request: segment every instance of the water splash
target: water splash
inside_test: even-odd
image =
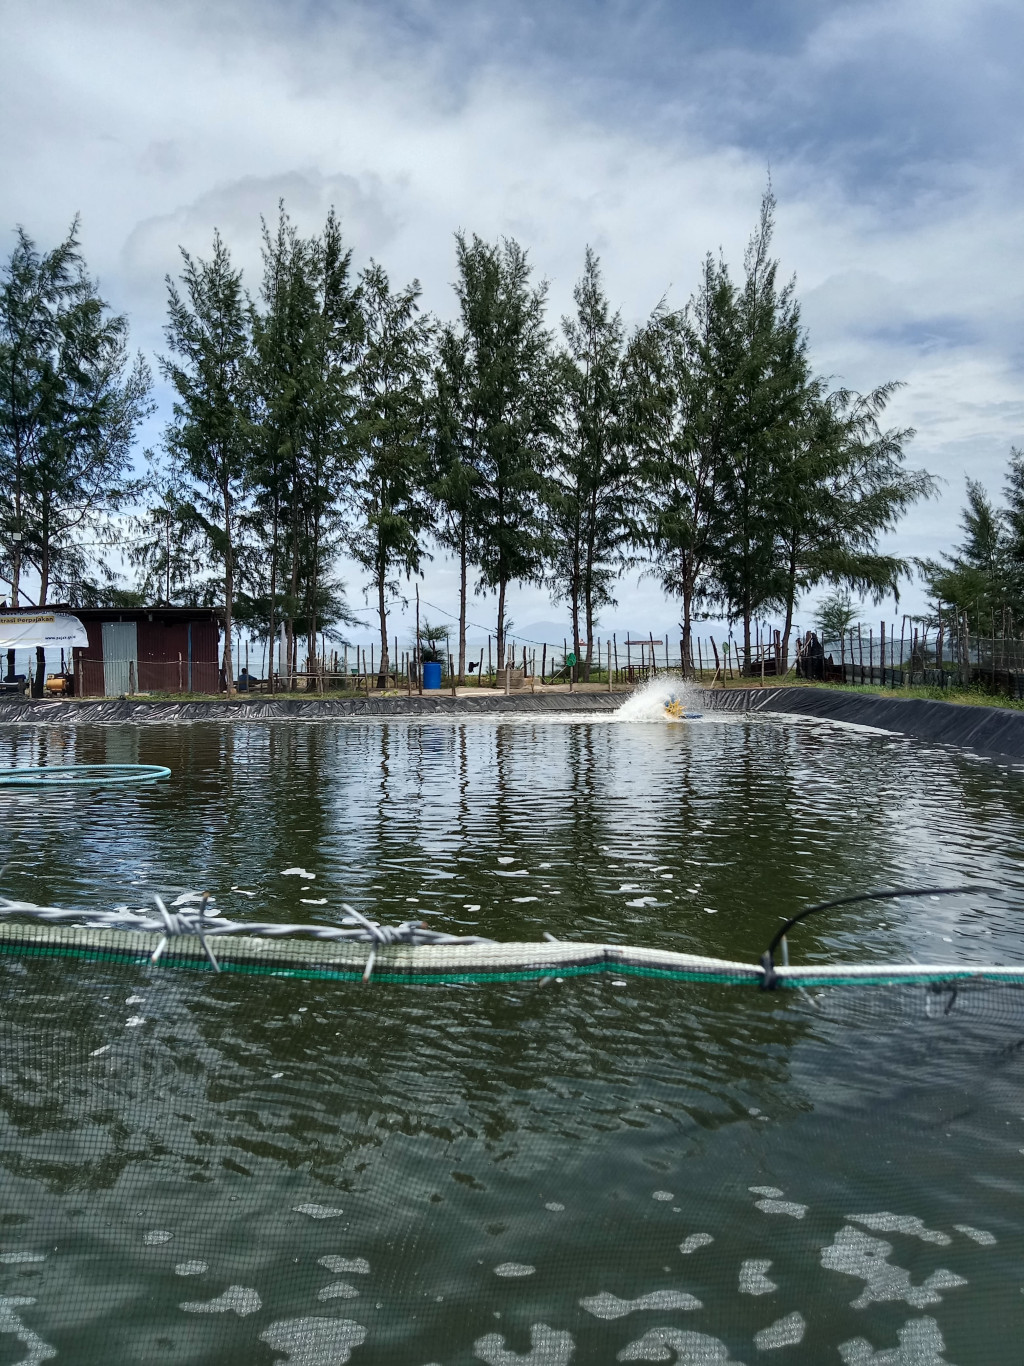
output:
[[[666,677],[652,679],[634,693],[614,714],[616,720],[629,723],[674,722],[687,720],[700,715],[703,708],[701,693],[694,686],[678,678]]]

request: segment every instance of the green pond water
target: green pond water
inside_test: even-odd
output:
[[[564,1366],[623,1361],[835,1363],[916,1366],[1020,1361],[1024,1320],[1024,1000],[1018,990],[962,988],[956,999],[916,987],[780,993],[607,977],[504,985],[408,987],[252,977],[0,956],[0,1366],[18,1363],[358,1366]],[[211,888],[222,915],[332,924],[345,901],[386,924],[419,917],[439,928],[509,940],[557,938],[650,945],[755,961],[784,916],[813,900],[895,884],[993,883],[1000,893],[855,907],[794,931],[793,961],[1024,962],[1024,782],[1020,773],[905,739],[814,723],[728,717],[665,725],[652,710],[634,723],[603,717],[0,729],[0,763],[139,762],[168,765],[170,781],[122,791],[0,791],[2,891],[34,903],[105,909]]]

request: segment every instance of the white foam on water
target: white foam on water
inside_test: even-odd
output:
[[[370,1274],[370,1264],[364,1257],[349,1258],[333,1255],[326,1255],[318,1259],[318,1264],[335,1273],[362,1274]]]
[[[865,1214],[847,1214],[846,1219],[877,1232],[897,1232],[916,1237],[923,1241],[947,1247],[952,1241],[951,1237],[943,1232],[927,1228],[918,1216],[898,1215],[888,1211]]]
[[[772,1293],[778,1289],[778,1285],[769,1278],[767,1273],[772,1263],[770,1259],[747,1259],[742,1262],[739,1274],[739,1293],[754,1296],[759,1296]]]
[[[359,1290],[348,1282],[343,1280],[339,1280],[331,1283],[320,1289],[317,1294],[317,1300],[324,1301],[336,1298],[353,1298],[359,1295]]]
[[[147,1246],[153,1246],[163,1244],[173,1239],[174,1235],[172,1231],[161,1229],[155,1229],[147,1231],[143,1235],[143,1244]]]
[[[558,1202],[547,1202],[544,1207],[548,1210],[554,1212],[561,1212],[565,1210],[565,1205]]]
[[[612,1320],[627,1316],[634,1312],[648,1310],[678,1310],[689,1311],[703,1308],[702,1302],[692,1295],[685,1292],[670,1290],[657,1290],[633,1299],[622,1299],[608,1292],[602,1292],[598,1295],[581,1299],[580,1304],[589,1313],[602,1320]]]
[[[704,702],[699,690],[677,678],[654,678],[633,693],[612,715],[616,721],[631,724],[658,723],[686,724],[685,719],[673,715],[668,708],[686,713],[703,713]]]
[[[751,1186],[747,1189],[752,1193],[766,1197],[773,1198],[780,1198],[785,1194],[782,1189],[772,1186]],[[761,1113],[756,1108],[748,1111],[754,1115]]]
[[[287,868],[281,872],[281,876],[297,876],[307,880],[312,881],[316,879],[316,874],[310,872],[300,867],[296,866]]]
[[[179,1263],[175,1265],[174,1270],[175,1274],[181,1276],[199,1275],[205,1273],[209,1268],[209,1263],[203,1260],[196,1259]]]
[[[125,1028],[135,1028],[145,1024],[145,1017],[141,1016],[131,1016],[125,1023]]]
[[[14,1311],[19,1308],[36,1304],[36,1298],[24,1296],[0,1296],[0,1334],[12,1334],[27,1350],[27,1355],[21,1358],[17,1366],[36,1366],[57,1356],[57,1350],[24,1325]]]
[[[954,1228],[958,1231],[982,1246],[991,1246],[997,1243],[995,1236],[989,1232],[964,1224],[955,1224]]]
[[[806,1322],[798,1310],[776,1321],[767,1327],[755,1333],[754,1344],[758,1351],[767,1351],[799,1344],[803,1339],[806,1329]]]
[[[533,1265],[510,1262],[500,1264],[494,1268],[494,1275],[505,1278],[521,1278],[535,1274],[536,1269]]]
[[[520,1354],[506,1348],[504,1336],[496,1333],[489,1334],[477,1340],[473,1346],[474,1357],[490,1366],[568,1366],[574,1354],[574,1342],[571,1333],[557,1330],[544,1323],[531,1324],[531,1350],[526,1354]]]
[[[679,1251],[684,1255],[690,1255],[715,1241],[713,1236],[706,1232],[698,1232],[687,1236],[679,1246]]]
[[[299,903],[309,905],[324,905],[328,904],[328,898],[317,899],[301,898]]]
[[[909,1270],[888,1263],[894,1248],[891,1244],[848,1225],[836,1233],[832,1244],[821,1251],[821,1264],[824,1268],[862,1279],[865,1283],[864,1289],[850,1304],[855,1308],[864,1308],[873,1303],[904,1301],[915,1309],[942,1302],[940,1291],[966,1285],[966,1279],[944,1268],[940,1268],[930,1274],[920,1286],[913,1286]]]
[[[676,1366],[715,1366],[719,1363],[731,1363],[735,1366],[743,1366],[730,1356],[728,1345],[707,1334],[670,1328],[660,1327],[649,1330],[642,1338],[623,1349],[617,1354],[617,1361],[644,1361],[667,1362],[672,1361],[674,1352]]]
[[[220,1296],[208,1301],[184,1302],[178,1306],[184,1311],[191,1313],[219,1313],[232,1312],[241,1317],[257,1312],[262,1308],[262,1299],[254,1288],[232,1285]]]
[[[875,1352],[867,1339],[860,1337],[839,1344],[838,1350],[843,1366],[948,1366],[947,1360],[943,1355],[945,1344],[936,1320],[926,1316],[919,1319],[908,1321],[898,1332],[899,1347]]]
[[[0,1265],[11,1265],[42,1262],[46,1259],[46,1254],[23,1251],[21,1252],[12,1252],[0,1254]]]
[[[367,1330],[354,1320],[319,1317],[305,1317],[276,1322],[260,1334],[260,1339],[276,1352],[284,1352],[289,1366],[341,1366],[349,1361],[352,1349],[362,1344],[367,1336]]]
[[[343,1214],[343,1210],[311,1203],[307,1203],[292,1208],[294,1212],[301,1213],[313,1219],[321,1220],[338,1217]]]
[[[754,1202],[757,1208],[768,1214],[782,1214],[798,1219],[803,1219],[807,1214],[809,1207],[795,1202],[771,1198],[767,1198]]]
[[[652,1193],[652,1199],[661,1202],[670,1202],[675,1198],[674,1193],[662,1190],[657,1190]]]

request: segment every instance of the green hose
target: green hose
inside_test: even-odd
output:
[[[170,777],[172,771],[165,766],[145,764],[77,764],[73,765],[51,765],[34,768],[30,767],[6,768],[0,769],[0,786],[35,787],[57,785],[102,786],[146,783]]]

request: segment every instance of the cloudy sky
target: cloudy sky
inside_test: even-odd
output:
[[[204,0],[72,0],[2,0],[0,231],[7,251],[15,222],[50,246],[80,211],[85,255],[111,304],[130,315],[134,342],[152,359],[161,351],[165,274],[176,269],[178,244],[203,254],[218,226],[256,288],[260,213],[272,217],[281,196],[302,229],[314,230],[334,203],[360,264],[373,255],[398,279],[420,278],[427,308],[452,313],[453,230],[518,237],[550,284],[553,321],[566,309],[587,242],[601,254],[610,294],[630,320],[640,320],[662,296],[681,304],[693,288],[701,255],[719,247],[738,268],[769,172],[779,201],[776,249],[786,273],[795,272],[816,367],[857,389],[895,378],[906,383],[891,417],[918,430],[910,461],[943,479],[941,497],[912,514],[895,543],[903,554],[934,555],[954,540],[965,472],[998,490],[1010,445],[1024,443],[1021,243],[1024,213],[1019,106],[1024,7],[1006,0],[571,0]],[[676,615],[650,584],[627,582],[606,626],[666,626]],[[561,619],[540,589],[515,592],[510,611],[518,625]],[[434,602],[455,608],[455,576],[435,560],[422,591]],[[160,388],[161,415],[145,435],[155,443],[169,403]],[[903,609],[921,607],[920,588],[907,586]],[[361,605],[361,585],[352,571],[349,596]]]

